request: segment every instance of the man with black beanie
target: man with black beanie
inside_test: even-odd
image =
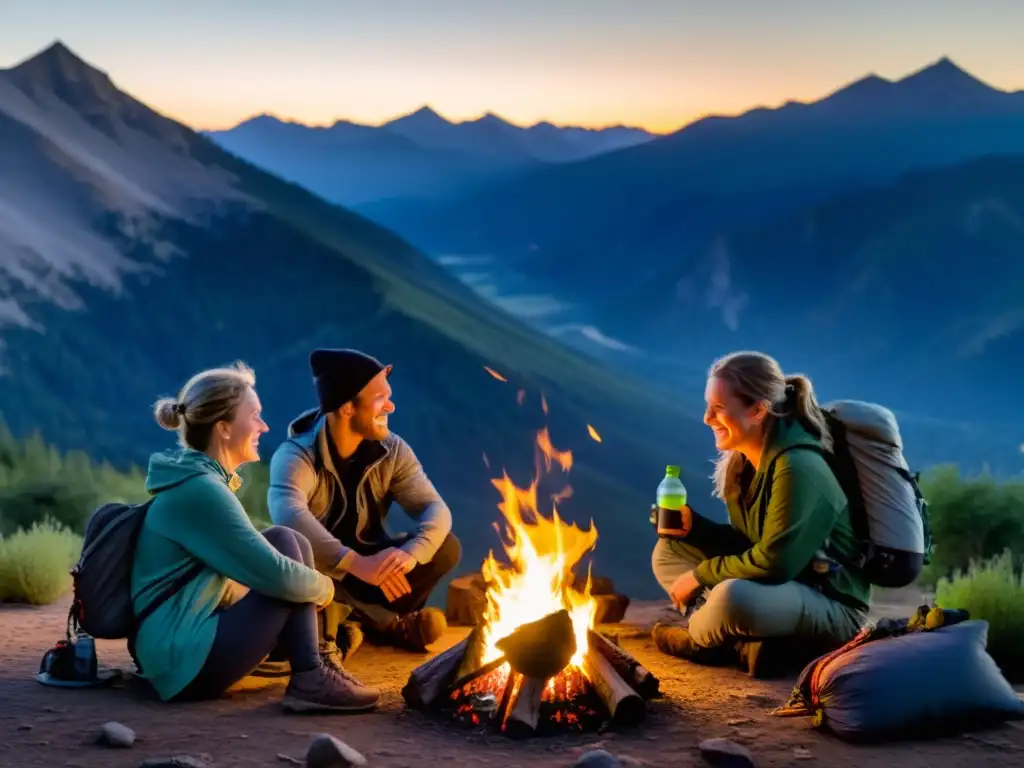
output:
[[[303,413],[289,425],[288,437],[275,452],[271,462],[268,507],[273,523],[295,529],[309,539],[318,569],[336,580],[335,604],[320,614],[323,643],[337,649],[336,667],[351,654],[362,640],[362,628],[369,640],[420,652],[440,637],[448,625],[439,609],[424,607],[432,589],[461,559],[460,541],[451,533],[452,515],[405,440],[388,430],[388,415],[394,412],[389,381],[391,367],[362,352],[349,349],[316,349],[309,357],[319,407]],[[411,533],[395,537],[389,534],[384,523],[392,500],[419,524]]]

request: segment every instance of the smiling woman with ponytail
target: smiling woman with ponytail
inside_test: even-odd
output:
[[[713,475],[715,495],[726,503],[729,524],[713,523],[690,508],[692,523],[685,538],[660,537],[652,557],[654,574],[676,605],[690,613],[687,628],[656,625],[653,638],[662,651],[697,662],[718,663],[738,662],[758,677],[775,676],[851,639],[865,622],[870,599],[870,586],[861,574],[836,566],[836,562],[854,558],[858,546],[845,495],[821,452],[831,450],[831,436],[810,380],[804,375],[785,375],[776,360],[759,352],[736,352],[718,360],[710,367],[705,394],[705,423],[711,428],[719,454]]]

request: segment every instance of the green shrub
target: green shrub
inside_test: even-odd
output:
[[[992,476],[984,475],[970,479],[962,478],[956,467],[940,467],[927,474],[921,481],[922,490],[928,502],[932,534],[935,546],[932,560],[919,581],[922,585],[934,585],[937,581],[969,566],[972,562],[994,557],[1007,549],[1011,551],[1018,566],[1024,561],[1024,481],[997,482]]]
[[[972,619],[981,619],[989,622],[988,650],[1007,678],[1013,681],[1024,681],[1024,592],[1024,575],[1015,567],[1012,553],[1006,549],[1002,554],[984,561],[973,562],[966,571],[960,571],[951,578],[939,580],[937,587],[936,601],[942,608],[967,610]]]
[[[72,531],[51,521],[40,523],[35,523],[26,530],[20,530],[6,537],[0,537],[0,600],[12,602],[25,602],[36,605],[52,604],[71,587],[70,571],[80,555],[82,539]]]
[[[29,528],[35,523],[49,520],[81,535],[88,517],[97,506],[108,501],[141,501],[146,497],[143,473],[137,469],[126,472],[117,471],[107,463],[93,463],[86,454],[76,450],[63,456],[36,433],[23,440],[15,440],[0,420],[0,536]]]

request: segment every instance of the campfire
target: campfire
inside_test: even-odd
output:
[[[482,566],[487,602],[481,619],[464,640],[413,670],[402,692],[408,706],[448,715],[458,722],[472,726],[491,726],[510,736],[526,736],[539,733],[594,730],[605,723],[636,724],[646,717],[646,700],[658,694],[658,680],[623,649],[595,629],[597,602],[591,594],[591,575],[578,579],[573,570],[596,545],[599,536],[593,523],[585,530],[561,519],[556,505],[573,493],[569,485],[551,496],[551,515],[542,514],[538,501],[540,476],[556,465],[565,473],[572,468],[572,452],[556,450],[546,428],[537,433],[536,443],[538,459],[533,482],[526,488],[517,487],[506,473],[491,481],[500,493],[507,564],[500,563],[491,551]]]

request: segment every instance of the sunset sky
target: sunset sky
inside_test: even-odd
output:
[[[339,118],[375,124],[428,104],[450,119],[474,118],[490,110],[522,125],[539,121],[592,126],[626,123],[666,133],[708,113],[733,114],[758,105],[775,106],[789,99],[812,100],[870,72],[897,79],[945,55],[991,85],[1008,90],[1024,89],[1024,2],[913,0],[838,2],[806,0],[617,0],[316,0],[228,2],[224,0],[50,0],[34,2],[6,2],[0,27],[0,67],[12,66],[58,39],[110,76],[118,86],[163,112],[196,128],[224,128],[262,111],[312,124],[328,124]]]

